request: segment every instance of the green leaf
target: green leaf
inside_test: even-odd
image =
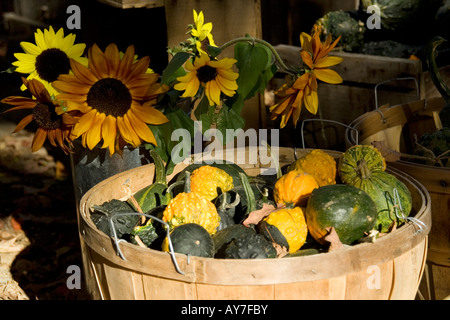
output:
[[[207,51],[210,57],[212,58],[216,57],[222,52],[221,48],[209,45],[207,45]]]
[[[186,52],[178,52],[172,59],[169,63],[166,68],[163,72],[161,78],[161,83],[164,84],[169,84],[174,81],[176,80],[176,78],[185,74],[184,69],[181,68],[191,55],[192,54],[190,54]]]
[[[233,109],[228,108],[227,106],[223,106],[219,112],[217,117],[216,124],[216,128],[222,133],[223,139],[223,145],[234,139],[234,135],[229,138],[226,133],[226,129],[234,129],[232,130],[241,129],[244,127],[245,121],[243,117],[237,112]]]
[[[239,70],[239,76],[237,80],[238,87],[237,92],[243,99],[247,99],[253,96],[257,90],[255,90],[255,84],[259,82],[260,77],[268,67],[271,62],[272,57],[270,52],[263,45],[257,44],[252,44],[248,42],[241,42],[235,45],[235,57],[237,61],[236,65]]]
[[[16,71],[17,67],[15,66],[11,66],[11,67],[3,71],[0,72],[2,73],[14,73]]]
[[[149,125],[149,126],[153,133],[157,142],[157,146],[150,144],[146,144],[145,147],[150,150],[155,150],[167,164],[166,169],[167,174],[170,174],[176,164],[173,162],[171,157],[174,147],[178,145],[184,149],[190,150],[193,144],[194,126],[193,120],[189,118],[189,116],[179,108],[175,108],[165,112],[165,114],[170,121],[162,125]],[[172,140],[172,133],[177,129],[183,129],[188,131],[190,139],[189,140],[175,141]]]

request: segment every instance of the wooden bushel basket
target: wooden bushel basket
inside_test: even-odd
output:
[[[416,180],[394,168],[390,171],[407,185],[412,194],[413,204],[412,216],[423,223],[409,221],[393,232],[378,239],[373,243],[363,243],[332,252],[307,256],[275,259],[220,259],[191,257],[181,254],[174,254],[181,273],[176,270],[171,254],[123,242],[118,243],[124,259],[117,255],[115,241],[97,229],[90,218],[91,206],[113,199],[128,199],[124,183],[134,192],[152,183],[154,176],[154,165],[148,164],[116,175],[96,185],[83,196],[80,203],[79,229],[87,289],[94,299],[243,299],[414,299],[423,273],[427,251],[427,236],[431,225],[430,200],[427,190]],[[285,148],[279,148],[279,161],[282,166],[294,161],[294,150]],[[259,173],[260,164],[241,165],[250,176]],[[247,155],[257,153],[257,148],[235,149],[235,154],[243,153]],[[188,165],[184,163],[177,165],[169,180]],[[309,149],[299,149],[296,153],[300,156]],[[337,159],[341,153],[329,151]]]
[[[424,185],[430,194],[432,217],[432,228],[429,235],[428,266],[425,278],[428,283],[428,292],[422,292],[425,298],[436,299],[442,299],[450,295],[450,168],[413,163],[407,156],[411,151],[414,145],[415,137],[419,138],[425,132],[432,132],[438,128],[439,123],[435,115],[441,110],[445,103],[443,99],[437,97],[389,107],[385,106],[371,112],[366,113],[355,119],[350,125],[351,129],[346,129],[346,147],[356,144],[357,138],[360,144],[370,144],[374,142],[383,142],[385,146],[392,150],[402,153],[400,160],[388,163],[388,167],[394,167],[413,177]]]

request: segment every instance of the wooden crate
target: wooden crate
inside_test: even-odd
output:
[[[365,113],[376,109],[376,105],[381,106],[388,103],[392,105],[413,101],[424,98],[425,88],[421,62],[416,60],[339,52],[333,52],[329,54],[344,58],[342,63],[331,68],[342,76],[344,82],[336,85],[330,84],[319,81],[318,93],[319,97],[319,113],[314,117],[304,111],[295,131],[291,126],[286,129],[290,136],[299,136],[300,121],[306,118],[319,118],[337,121],[347,125],[359,116]],[[340,150],[344,149],[344,133],[345,127],[328,123],[311,122],[305,125],[305,139],[308,147],[317,147]],[[301,66],[300,47],[284,45],[278,45],[276,49],[287,65]],[[274,88],[279,87],[285,80],[280,77],[274,80],[272,84]],[[276,123],[269,120],[264,124],[268,127],[276,127]],[[376,85],[397,78],[408,78],[404,80],[391,81],[385,84]],[[320,138],[324,128],[325,139]],[[377,100],[375,96],[375,89],[377,85]],[[299,140],[294,142],[299,146]]]
[[[164,0],[98,0],[98,1],[112,6],[115,7],[123,9],[138,8],[151,8],[160,7],[164,6]]]

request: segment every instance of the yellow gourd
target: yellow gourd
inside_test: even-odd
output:
[[[320,149],[314,149],[309,152],[302,157],[298,159],[290,166],[290,170],[301,170],[305,172],[310,174],[315,177],[317,181],[319,186],[331,185],[336,183],[337,164],[334,158],[330,155]]]
[[[183,192],[176,195],[167,206],[164,211],[162,220],[168,223],[172,229],[180,225],[190,223],[195,223],[200,225],[207,230],[209,234],[214,234],[220,223],[220,217],[213,203],[198,193],[192,191],[190,192]]]
[[[271,213],[265,218],[263,220],[260,226],[261,232],[270,240],[278,244],[287,248],[290,254],[298,250],[303,246],[306,241],[308,230],[303,210],[299,207],[295,207],[291,209],[283,209],[277,210]]]
[[[190,178],[190,185],[191,191],[202,195],[209,200],[212,200],[218,196],[217,190],[219,187],[222,192],[226,192],[234,188],[233,182],[233,178],[226,172],[222,169],[207,165],[205,165],[198,168],[191,173]]]
[[[275,202],[278,204],[284,204],[292,207],[303,204],[310,195],[313,190],[319,187],[317,182],[315,178],[311,175],[303,171],[299,170],[292,170],[280,177],[275,184],[273,192]]]

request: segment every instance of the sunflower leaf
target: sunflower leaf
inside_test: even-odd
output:
[[[237,93],[245,100],[250,98],[259,90],[261,75],[269,68],[272,57],[270,52],[264,46],[257,43],[253,44],[248,42],[241,42],[235,45],[235,57],[237,61],[236,65],[239,70],[239,78],[236,80],[238,85]],[[256,89],[254,84],[258,84]]]
[[[190,150],[193,143],[194,129],[194,124],[192,119],[190,119],[188,115],[179,108],[175,108],[165,112],[165,114],[170,121],[162,125],[149,125],[149,126],[153,133],[157,142],[157,146],[150,144],[145,145],[147,149],[156,151],[167,164],[166,173],[170,174],[176,164],[172,158],[172,152],[176,146],[182,150]],[[178,129],[188,130],[190,139],[172,140],[172,133]],[[188,156],[188,153],[181,155],[185,157]],[[177,156],[181,156],[178,153]]]
[[[163,72],[161,78],[161,83],[165,84],[169,84],[174,81],[175,81],[177,77],[181,76],[185,73],[183,69],[181,68],[182,66],[188,59],[191,55],[189,53],[185,52],[178,52],[172,59],[168,64],[164,71]]]

